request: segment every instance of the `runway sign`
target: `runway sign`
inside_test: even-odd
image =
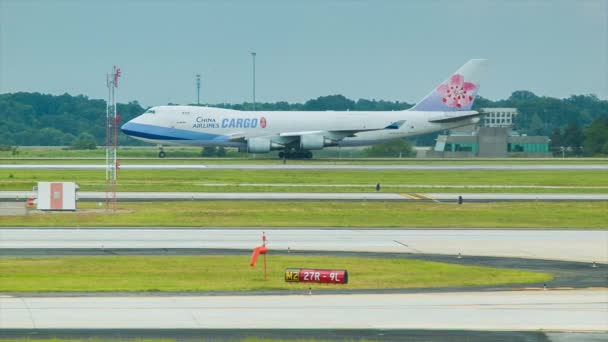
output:
[[[348,284],[348,274],[347,270],[312,269],[305,269],[289,268],[285,270],[285,282],[296,283],[315,283],[338,284]]]

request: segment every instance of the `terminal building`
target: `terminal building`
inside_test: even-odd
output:
[[[426,153],[426,157],[435,158],[464,158],[477,157],[494,158],[517,157],[551,157],[550,146],[550,139],[545,136],[529,136],[520,134],[513,129],[513,120],[517,113],[517,108],[483,108],[484,115],[478,125],[467,126],[452,130],[448,135],[438,135],[434,149]]]

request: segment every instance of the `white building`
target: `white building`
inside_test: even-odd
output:
[[[76,210],[76,205],[78,186],[73,182],[38,182],[38,185],[34,189],[37,193],[37,197],[36,201],[38,210],[68,210],[72,211]]]
[[[483,126],[488,127],[512,127],[514,118],[518,113],[516,108],[482,108],[484,115],[482,120]]]

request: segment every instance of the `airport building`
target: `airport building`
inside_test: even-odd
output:
[[[516,108],[483,108],[480,110],[485,113],[482,120],[482,125],[485,127],[512,127],[514,118],[518,113]]]
[[[426,157],[435,158],[459,158],[482,157],[488,158],[521,157],[551,157],[550,146],[550,139],[545,136],[532,136],[522,135],[512,128],[513,124],[513,119],[517,114],[517,108],[484,108],[483,111],[487,113],[482,118],[479,125],[463,127],[453,130],[447,135],[438,135],[434,149],[426,153]]]

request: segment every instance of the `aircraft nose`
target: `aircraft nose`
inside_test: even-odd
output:
[[[120,128],[122,132],[128,135],[132,135],[134,130],[134,124],[132,119],[121,126],[121,128]]]

